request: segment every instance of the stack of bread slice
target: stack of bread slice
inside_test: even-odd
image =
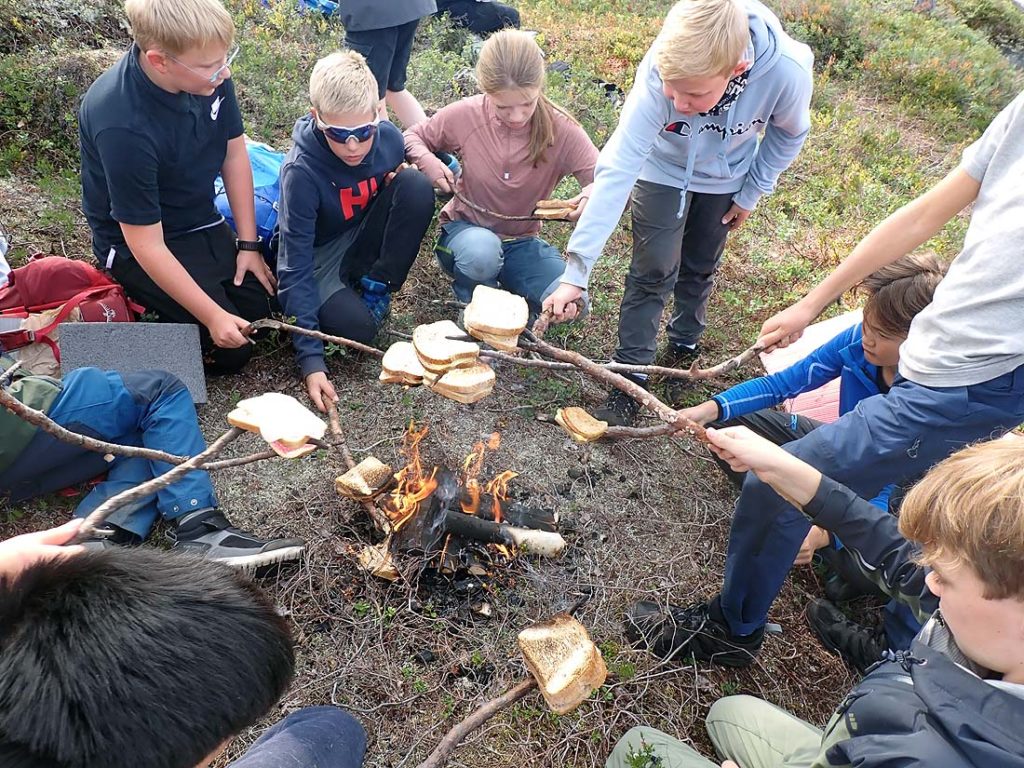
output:
[[[436,378],[455,369],[472,367],[478,363],[480,348],[475,342],[462,340],[466,334],[450,319],[427,324],[419,325],[414,329],[412,342],[416,355],[426,372],[425,380],[429,385],[431,374]]]
[[[552,199],[554,200],[541,200],[536,203],[535,209],[533,215],[536,218],[546,220],[568,220],[569,215],[575,212],[578,204],[569,201]]]
[[[327,424],[292,397],[284,394],[271,392],[256,397],[240,400],[227,417],[228,422],[234,426],[260,435],[278,455],[287,458],[296,458],[317,449],[309,440],[322,440],[327,428]]]
[[[474,290],[471,302],[467,306],[464,313],[464,325],[469,334],[497,349],[512,353],[518,352],[518,338],[526,327],[529,319],[529,308],[524,298],[510,292],[478,284]]]

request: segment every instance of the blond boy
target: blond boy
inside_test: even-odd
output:
[[[377,115],[377,84],[362,55],[353,51],[338,51],[316,62],[310,80],[310,112],[294,123],[292,147],[281,170],[280,242],[277,270],[282,308],[302,327],[365,342],[372,341],[389,310],[391,294],[403,285],[434,212],[434,195],[430,182],[416,168],[404,168],[404,139],[397,127]],[[322,341],[296,334],[293,339],[300,371],[311,399],[321,411],[338,398],[328,376]]]
[[[94,255],[135,299],[166,321],[199,324],[209,373],[238,371],[252,354],[245,330],[250,321],[268,316],[275,278],[262,259],[255,223],[252,178],[230,66],[238,52],[232,18],[218,0],[127,0],[125,7],[135,40],[126,55],[92,84],[80,108],[83,208],[92,231]],[[221,173],[238,230],[238,239],[214,206],[213,183]]]
[[[787,36],[773,12],[755,0],[683,0],[672,8],[654,45],[642,60],[618,126],[599,156],[592,196],[567,246],[568,263],[560,286],[544,302],[558,320],[572,317],[591,272],[632,194],[633,254],[620,311],[617,362],[644,365],[654,361],[658,331],[669,294],[674,294],[675,308],[667,329],[668,343],[665,365],[689,364],[698,352],[698,343],[705,327],[705,309],[728,233],[743,224],[761,197],[773,191],[778,178],[798,154],[809,131],[813,57],[809,48]],[[614,424],[632,424],[638,411],[634,400],[614,392],[598,415]]]
[[[924,768],[1009,768],[1024,765],[1020,723],[1024,721],[1024,439],[1010,438],[969,446],[935,466],[904,500],[899,521],[805,463],[743,427],[708,431],[716,452],[737,471],[750,471],[800,508],[810,521],[838,535],[856,554],[868,576],[927,621],[909,651],[889,654],[844,700],[823,731],[757,698],[746,696],[725,697],[712,707],[707,719],[708,730],[725,766],[783,765],[793,768],[837,766]],[[607,768],[659,765],[687,768],[718,766],[675,739],[652,729],[641,728],[628,732],[608,760]],[[662,763],[646,762],[636,756],[661,757]]]

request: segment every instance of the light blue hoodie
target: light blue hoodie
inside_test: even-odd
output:
[[[730,109],[718,116],[683,116],[662,92],[663,82],[654,63],[654,44],[641,61],[617,127],[600,154],[591,197],[568,243],[568,262],[562,281],[586,289],[590,272],[619,221],[635,181],[639,179],[680,189],[679,217],[683,216],[686,191],[716,194],[736,192],[734,203],[751,211],[761,196],[772,192],[780,175],[798,155],[810,129],[810,100],[813,84],[813,54],[809,48],[786,35],[777,17],[759,1],[747,0],[751,39],[745,60],[752,61],[746,86]]]

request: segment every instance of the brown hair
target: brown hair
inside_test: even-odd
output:
[[[936,288],[944,276],[945,267],[932,252],[910,253],[866,277],[857,287],[858,292],[866,294],[868,298],[863,310],[863,318],[874,330],[888,337],[907,337],[913,318],[931,302]]]
[[[543,93],[546,77],[543,55],[532,35],[522,31],[509,29],[493,34],[482,47],[476,68],[476,77],[482,91],[487,95],[503,91],[528,90],[539,89],[538,105],[531,119],[529,153],[530,160],[534,167],[546,160],[546,150],[554,144],[554,116],[556,112],[572,119],[566,112],[551,102]]]
[[[948,563],[970,567],[984,584],[985,599],[1024,598],[1024,439],[1013,436],[971,445],[959,451],[935,466],[906,496],[901,509],[899,527],[903,534],[921,545],[922,552],[918,559],[924,565]]]

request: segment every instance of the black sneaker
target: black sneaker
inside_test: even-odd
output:
[[[862,674],[871,666],[880,659],[888,647],[883,630],[869,628],[851,621],[831,602],[821,599],[815,599],[808,604],[805,613],[809,625],[822,644],[830,651],[837,654],[851,666]]]
[[[688,370],[697,360],[703,351],[699,344],[692,348],[677,344],[669,343],[658,359],[657,364],[663,367]],[[686,395],[693,389],[695,382],[689,379],[666,378],[664,386],[666,403],[674,408],[683,407]]]
[[[614,389],[610,393],[604,404],[595,410],[593,414],[598,420],[606,421],[609,425],[630,427],[634,425],[641,407],[637,401],[619,389]],[[647,380],[624,373],[624,376],[642,387],[647,388]]]
[[[631,643],[645,646],[659,657],[683,659],[691,655],[697,660],[730,667],[743,667],[752,663],[762,645],[764,632],[762,628],[747,636],[733,636],[720,613],[717,596],[710,602],[694,603],[684,608],[669,606],[667,613],[656,603],[638,600],[626,615],[626,635]]]
[[[224,563],[231,567],[251,569],[271,564],[300,558],[304,550],[304,543],[301,539],[285,538],[263,541],[253,535],[232,526],[223,513],[216,509],[208,509],[190,513],[179,519],[175,528],[167,534],[173,542],[172,550]]]
[[[79,543],[87,550],[93,551],[141,545],[142,541],[138,536],[118,526],[108,524],[103,527],[96,529],[95,534]]]
[[[848,602],[871,593],[866,592],[851,584],[840,575],[834,572],[829,574],[825,577],[824,584],[824,593],[827,600],[834,604]]]

